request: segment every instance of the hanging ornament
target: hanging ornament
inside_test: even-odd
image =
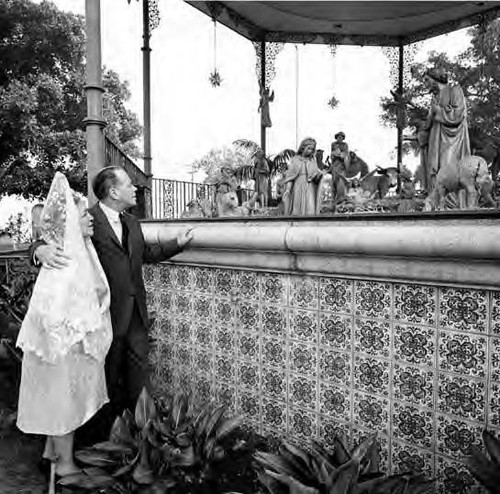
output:
[[[216,57],[217,49],[217,22],[214,18],[214,32],[213,36],[214,44],[213,50],[214,54],[214,68],[213,72],[209,75],[209,80],[212,87],[218,87],[222,84],[222,79],[217,69],[217,61]]]
[[[332,96],[328,101],[328,106],[333,110],[338,106],[339,102],[339,100],[334,96],[336,95],[332,95]],[[335,44],[329,44],[328,47],[332,57],[335,58],[337,51],[337,45]]]
[[[332,110],[336,108],[339,102],[337,98],[334,96],[332,96],[328,102],[328,105]]]

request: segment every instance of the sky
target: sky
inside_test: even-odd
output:
[[[155,177],[191,180],[191,164],[213,148],[231,145],[234,140],[244,138],[260,142],[260,115],[257,111],[259,101],[258,84],[255,68],[256,56],[252,43],[222,25],[217,24],[217,68],[222,77],[221,87],[213,88],[207,80],[214,67],[214,25],[209,18],[181,0],[159,0],[161,20],[151,37],[152,135],[152,170]],[[299,140],[307,136],[316,137],[319,148],[328,150],[334,134],[341,129],[345,132],[350,148],[359,154],[371,167],[395,165],[396,129],[383,127],[380,122],[380,98],[390,94],[389,63],[379,47],[339,46],[334,58],[326,45],[299,45],[286,45],[276,60],[276,76],[270,87],[275,91],[275,99],[270,108],[273,124],[267,135],[268,154],[275,154],[283,149],[296,147],[296,126]],[[102,61],[105,66],[118,72],[122,80],[129,81],[131,96],[128,106],[142,120],[142,1],[101,0]],[[468,37],[464,30],[422,42],[416,61],[424,60],[430,50],[440,50],[454,56],[468,47]],[[60,9],[84,15],[86,0],[52,0]],[[5,220],[7,205],[4,199],[0,206],[0,228]],[[326,104],[334,94],[340,104],[333,110]],[[405,157],[405,164],[413,168],[416,159]],[[197,173],[193,180],[202,182],[203,176]],[[298,113],[296,106],[297,80],[298,84]]]

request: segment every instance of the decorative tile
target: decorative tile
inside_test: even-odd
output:
[[[234,311],[233,304],[229,300],[216,298],[214,301],[214,314],[215,320],[218,325],[223,325],[233,327],[234,325]]]
[[[405,362],[412,364],[423,365],[431,367],[435,367],[436,333],[435,329],[431,328],[417,326],[401,325],[397,324],[394,328],[394,360]]]
[[[259,335],[249,334],[238,332],[236,338],[237,338],[236,343],[239,357],[257,362],[260,357],[260,348]]]
[[[222,381],[216,385],[216,396],[218,404],[225,405],[227,411],[225,412],[229,415],[236,413],[236,388]]]
[[[212,299],[208,296],[194,296],[193,301],[193,313],[196,320],[200,320],[207,321],[212,318],[212,309],[213,311],[212,303]]]
[[[315,438],[317,435],[317,417],[315,413],[297,408],[291,408],[289,414],[289,418],[288,433],[298,438],[306,439],[307,440]]]
[[[476,379],[469,379],[448,374],[440,373],[438,381],[438,388],[437,409],[444,414],[448,414],[457,416],[478,422],[485,422],[485,415],[486,387],[484,381]]]
[[[258,332],[260,324],[260,312],[258,304],[240,300],[237,305],[236,314],[236,320],[237,330],[243,331]]]
[[[168,340],[175,338],[175,331],[173,322],[172,318],[168,317],[164,317],[163,315],[159,315],[155,320],[150,333],[150,336],[155,339]]]
[[[438,359],[440,369],[442,370],[465,374],[469,376],[482,377],[486,377],[487,367],[487,341],[485,336],[466,334],[448,331],[440,331],[439,336]]]
[[[434,477],[434,466],[435,456],[432,451],[415,447],[401,442],[397,440],[392,440],[391,445],[391,470],[393,474],[409,472],[416,473],[421,473],[430,479]]]
[[[434,405],[434,371],[411,366],[404,364],[395,363],[393,373],[393,398],[405,402],[419,406],[423,406],[432,409]]]
[[[158,272],[156,268],[155,270],[155,265],[147,264],[143,266],[143,277],[144,285],[147,286],[156,285],[158,282],[157,276]]]
[[[490,338],[490,359],[489,368],[490,380],[500,382],[500,338]]]
[[[294,342],[290,342],[289,359],[290,370],[299,373],[311,375],[316,374],[316,347],[314,346],[306,345]]]
[[[351,429],[348,423],[343,423],[326,416],[319,415],[318,439],[320,443],[329,448],[335,445],[335,438],[340,439],[348,448],[351,442]]]
[[[220,326],[215,329],[215,335],[214,348],[217,353],[221,354],[230,355],[235,352],[235,344],[236,336],[234,332],[231,328],[225,328],[224,326]]]
[[[213,275],[213,281],[214,285],[215,295],[219,297],[225,297],[229,298],[231,296],[232,290],[234,286],[234,276],[232,270],[222,269],[215,269]]]
[[[237,361],[237,384],[239,388],[247,388],[251,389],[255,392],[257,392],[260,386],[260,372],[258,364],[242,361]]]
[[[196,349],[194,356],[194,364],[195,370],[198,375],[210,376],[214,373],[215,365],[214,361],[214,357],[212,353],[201,349]]]
[[[319,391],[319,414],[347,422],[351,419],[351,393],[349,389],[336,386],[330,383],[320,382]]]
[[[262,332],[271,336],[285,338],[287,334],[288,318],[288,309],[282,306],[264,304],[261,309],[262,313]]]
[[[487,427],[500,427],[500,383],[494,382],[490,384],[489,399],[488,420]]]
[[[172,301],[173,309],[178,317],[189,318],[191,315],[191,297],[186,293],[178,292],[174,292]]]
[[[315,411],[317,402],[316,385],[316,381],[309,378],[303,375],[295,374],[290,374],[289,378],[288,401],[291,406],[297,406]]]
[[[148,310],[150,313],[159,311],[161,309],[160,296],[161,295],[159,291],[151,287],[146,287],[146,298]]]
[[[215,390],[212,384],[212,380],[207,377],[198,377],[193,389],[197,401],[200,405],[202,404],[210,402],[215,395]]]
[[[487,309],[488,305],[487,292],[484,290],[464,289],[458,288],[441,288],[440,293],[439,316],[440,316],[439,325],[442,328],[472,332],[486,332],[487,328]]]
[[[375,320],[356,318],[354,322],[354,338],[355,352],[364,353],[371,355],[385,358],[389,358],[391,354],[391,329],[389,323]]]
[[[178,387],[183,393],[188,394],[192,393],[193,387],[193,377],[190,371],[181,367],[177,370],[179,371],[178,380]]]
[[[355,356],[354,373],[353,371],[354,381],[354,389],[355,389],[384,396],[389,396],[389,381],[390,363],[387,361],[377,359],[358,356]]]
[[[318,309],[318,278],[314,276],[290,276],[290,306],[295,308],[308,309]]]
[[[339,350],[344,350],[348,351],[351,349],[352,319],[350,316],[345,316],[320,312],[320,316],[319,321],[320,327],[319,331],[320,345],[327,345]]]
[[[256,392],[252,392],[244,390],[238,388],[237,403],[236,407],[237,413],[243,415],[247,419],[249,419],[253,422],[260,422],[260,400],[259,396]]]
[[[277,431],[286,433],[287,425],[287,408],[286,403],[262,397],[262,422],[263,428],[269,428]]]
[[[156,273],[155,278],[157,275],[159,287],[157,288],[163,289],[172,287],[173,283],[173,270],[171,265],[167,264],[158,264],[153,266]]]
[[[319,348],[319,376],[321,380],[343,385],[349,387],[351,386],[352,374],[351,354],[346,352],[339,352],[323,348]]]
[[[235,376],[235,364],[234,359],[230,356],[216,355],[215,360],[215,367],[216,381],[220,380],[224,380],[228,382],[234,382]]]
[[[286,343],[281,339],[262,336],[262,361],[263,365],[284,368],[286,364]]]
[[[434,417],[433,412],[429,410],[406,405],[398,402],[394,402],[392,414],[392,437],[403,440],[411,444],[431,449],[434,444]]]
[[[354,285],[355,295],[355,315],[360,316],[387,319],[391,318],[391,308],[392,304],[391,297],[391,285],[387,283],[383,283],[371,281],[355,281]]]
[[[438,414],[435,418],[436,424],[436,432],[437,452],[453,457],[460,458],[470,455],[472,451],[471,446],[475,445],[479,447],[481,442],[481,437],[483,426],[479,424],[473,424],[460,420]]]
[[[191,369],[193,366],[191,346],[178,344],[176,352],[176,360],[178,365]]]
[[[436,325],[437,301],[437,289],[430,286],[400,284],[396,283],[394,286],[394,302],[395,308],[394,319],[402,322],[420,324],[431,326]]]
[[[321,277],[319,281],[319,290],[320,310],[341,313],[350,314],[352,313],[353,291],[353,281],[340,279]]]
[[[290,323],[290,338],[303,342],[315,344],[317,343],[318,320],[318,314],[316,311],[308,310],[304,310],[290,309],[289,317]]]
[[[193,269],[193,287],[196,292],[212,295],[214,290],[213,279],[213,270],[208,268],[203,268],[197,267]]]
[[[176,342],[187,345],[192,345],[192,339],[191,322],[181,319],[174,322],[174,327]]]
[[[236,285],[237,293],[239,298],[245,300],[257,300],[259,296],[260,292],[260,287],[259,278],[256,272],[248,271],[240,271],[236,277],[237,282]]]
[[[210,350],[213,346],[213,331],[212,325],[205,323],[195,323],[193,331],[194,333],[194,340],[196,345]]]
[[[261,298],[264,303],[273,303],[283,305],[287,305],[288,301],[288,280],[287,275],[267,273],[263,273],[261,276]]]
[[[472,488],[478,484],[476,482],[465,465],[461,463],[436,454],[437,493],[442,494],[466,494],[470,493]]]
[[[263,367],[262,370],[262,392],[272,398],[275,398],[281,401],[285,402],[287,398],[287,380],[285,372],[273,368]]]
[[[373,396],[356,391],[353,394],[353,425],[360,426],[372,431],[381,431],[388,435],[389,429],[390,407],[388,399]]]
[[[380,464],[379,471],[386,472],[389,470],[389,454],[390,444],[389,437],[385,434],[380,434],[380,432],[377,436],[377,443],[380,460]],[[352,448],[357,447],[363,441],[369,437],[373,434],[373,430],[367,430],[360,428],[353,427],[352,436]]]
[[[165,290],[160,290],[154,297],[152,309],[154,308],[155,304],[158,304],[155,309],[164,312],[171,312],[173,309],[173,299],[172,292]]]
[[[491,314],[490,329],[491,333],[497,336],[500,336],[500,291],[494,290],[496,291],[491,291]]]
[[[189,291],[192,287],[192,267],[180,265],[177,265],[174,273],[174,281],[173,279],[174,284],[178,290]]]

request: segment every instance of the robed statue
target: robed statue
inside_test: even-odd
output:
[[[269,88],[265,87],[261,82],[260,84],[260,99],[258,111],[261,113],[261,126],[267,128],[272,126],[270,115],[269,102],[272,102],[274,99],[274,91],[270,92]]]

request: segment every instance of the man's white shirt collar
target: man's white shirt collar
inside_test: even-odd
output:
[[[102,210],[110,222],[116,223],[120,223],[120,217],[118,212],[112,209],[105,205],[101,202],[99,202],[99,205]]]

